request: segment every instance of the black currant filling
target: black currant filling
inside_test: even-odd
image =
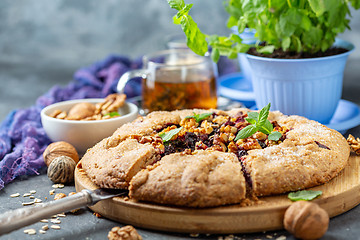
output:
[[[325,145],[320,143],[317,141],[314,142],[318,145],[318,147],[329,150],[332,150],[330,148]]]

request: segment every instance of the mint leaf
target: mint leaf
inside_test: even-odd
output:
[[[292,192],[288,194],[288,198],[293,201],[305,200],[307,201],[312,200],[321,195],[322,193],[322,191],[304,190],[300,190],[302,191]]]
[[[271,133],[273,129],[273,125],[271,124],[269,120],[266,120],[264,124],[265,125],[263,125],[259,127],[259,131],[263,133],[268,135],[269,134]]]
[[[309,4],[311,8],[315,13],[318,17],[322,15],[325,11],[326,10],[325,5],[325,1],[328,1],[326,0],[308,0]]]
[[[291,42],[290,37],[287,37],[283,39],[282,43],[282,47],[283,51],[287,51],[289,48]]]
[[[311,27],[310,30],[304,33],[302,39],[303,43],[308,46],[312,44],[320,45],[322,39],[323,33],[321,29],[316,27]],[[317,49],[320,50],[320,49],[321,48]]]
[[[251,124],[255,125],[256,124],[256,120],[251,118],[245,118],[245,120]]]
[[[257,112],[249,112],[247,113],[249,118],[256,120],[258,120],[259,113]]]
[[[309,31],[312,25],[312,23],[310,19],[307,15],[303,15],[302,18],[300,25],[305,31]],[[337,1],[339,0],[335,0]]]
[[[183,129],[183,127],[181,127],[179,128],[173,129],[168,132],[159,134],[159,135],[162,139],[164,143],[168,142],[169,141]]]
[[[220,53],[218,49],[213,49],[211,53],[211,57],[214,62],[217,62],[218,61],[220,57]]]
[[[360,1],[358,0],[352,0],[350,1],[352,5],[355,9],[359,9],[360,7]]]
[[[199,115],[198,114],[198,119],[195,120],[198,122],[199,122],[207,118],[213,114],[214,113],[203,113]]]
[[[267,45],[269,46],[260,47],[262,48],[257,48],[257,52],[265,54],[269,54],[273,53],[274,49],[275,51],[275,46],[273,45]]]
[[[214,113],[204,113],[198,114],[194,112],[193,114],[195,115],[191,116],[186,116],[185,119],[192,118],[194,118],[197,123],[198,121],[198,123],[203,120],[207,118],[213,114]]]
[[[281,137],[283,135],[279,132],[276,131],[272,132],[271,132],[268,137],[268,140],[278,141]]]
[[[291,42],[293,46],[294,50],[294,51],[299,52],[301,52],[303,45],[302,47],[302,43],[300,39],[300,38],[294,35],[292,36],[292,40]]]
[[[183,8],[184,8],[185,5],[184,0],[168,0],[168,5],[169,3],[170,7],[179,11]]]
[[[111,112],[104,115],[105,116],[115,117],[116,116],[121,116],[118,112],[114,111],[115,112]]]
[[[236,141],[240,139],[244,139],[251,136],[252,135],[258,131],[258,129],[253,125],[249,125],[247,126],[240,131],[238,133],[235,139],[233,140]]]
[[[259,113],[257,125],[259,127],[265,124],[266,121],[268,117],[271,104],[269,102],[269,104],[262,108]]]

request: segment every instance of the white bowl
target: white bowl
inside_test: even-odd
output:
[[[68,112],[73,105],[84,102],[95,103],[103,102],[104,99],[98,98],[94,99],[84,99],[64,101],[47,106],[41,112],[41,119],[43,127],[49,138],[53,141],[65,141],[73,145],[77,150],[79,154],[85,153],[88,148],[90,148],[103,139],[112,135],[114,131],[122,125],[136,119],[138,114],[138,107],[131,103],[126,102],[123,107],[119,108],[118,112],[122,115],[119,117],[103,120],[82,121],[57,119],[49,116],[53,111],[57,109]]]

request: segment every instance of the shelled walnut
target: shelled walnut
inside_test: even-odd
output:
[[[358,138],[354,139],[356,138],[350,134],[349,135],[347,139],[347,141],[350,146],[352,151],[353,151],[358,155],[360,155],[360,139]]]
[[[297,238],[310,240],[315,239],[321,238],[325,233],[328,229],[329,219],[328,213],[317,204],[311,202],[305,201],[299,201],[292,204],[286,211],[284,217],[284,228],[291,233]]]
[[[117,109],[123,105],[125,101],[126,97],[126,95],[124,94],[110,94],[105,98],[104,102],[96,104],[96,109],[95,114],[100,114],[104,115],[111,112],[117,111]]]
[[[126,225],[128,226],[120,227],[113,227],[109,233],[108,234],[108,239],[111,240],[142,240],[142,238],[138,233],[134,227],[130,225]]]

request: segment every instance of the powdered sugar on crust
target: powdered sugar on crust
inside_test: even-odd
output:
[[[254,193],[259,196],[280,193],[302,189],[318,185],[327,182],[338,174],[346,166],[350,151],[345,139],[341,134],[317,122],[298,116],[286,116],[276,112],[273,116],[281,126],[285,126],[291,129],[287,134],[285,141],[280,144],[263,149],[248,151],[249,155],[244,158],[244,165],[252,180]]]

